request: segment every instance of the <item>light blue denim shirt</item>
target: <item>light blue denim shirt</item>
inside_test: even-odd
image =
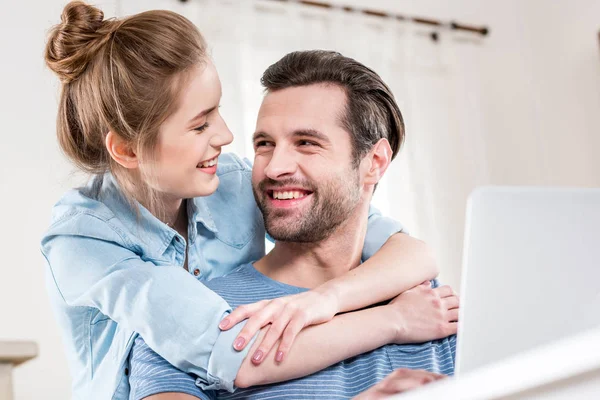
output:
[[[243,324],[229,331],[220,331],[217,324],[231,309],[223,299],[203,285],[201,281],[224,275],[241,265],[261,258],[265,251],[265,234],[262,217],[252,195],[250,163],[230,154],[222,154],[219,159],[217,174],[220,180],[219,188],[213,195],[188,201],[188,241],[139,205],[139,215],[133,212],[112,174],[94,177],[87,186],[67,192],[53,208],[52,224],[41,240],[41,248],[46,261],[48,291],[65,343],[73,381],[73,398],[78,399],[127,399],[129,395],[128,356],[135,339],[139,333],[151,348],[177,368],[198,376],[203,388],[234,391],[233,381],[247,352],[236,352],[231,345]],[[379,249],[391,235],[402,230],[401,225],[371,209],[363,256],[365,260]],[[189,272],[183,268],[187,246]]]

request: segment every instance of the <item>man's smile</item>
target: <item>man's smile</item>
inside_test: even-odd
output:
[[[312,197],[313,192],[302,188],[294,187],[285,187],[281,188],[277,188],[267,189],[265,192],[269,201],[268,203],[275,208],[292,208],[300,205],[304,203]]]

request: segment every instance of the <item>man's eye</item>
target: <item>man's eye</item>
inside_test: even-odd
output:
[[[302,140],[297,143],[301,146],[317,146],[318,144],[314,142],[306,140]]]
[[[259,141],[255,143],[255,147],[266,147],[271,145],[271,143],[266,141]]]
[[[194,130],[200,132],[202,132],[209,127],[209,126],[208,122],[203,125],[193,129]]]

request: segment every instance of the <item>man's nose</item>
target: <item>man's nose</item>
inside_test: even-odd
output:
[[[271,179],[279,179],[283,177],[293,175],[297,169],[297,162],[293,153],[289,151],[284,147],[276,147],[268,164],[265,169],[265,175]]]

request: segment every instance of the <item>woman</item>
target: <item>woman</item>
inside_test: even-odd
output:
[[[276,357],[281,362],[301,328],[330,320],[337,313],[358,309],[387,299],[436,275],[436,267],[424,244],[403,234],[390,235],[401,230],[396,222],[371,214],[364,255],[365,259],[382,246],[381,250],[350,274],[311,291],[277,301],[258,303],[232,313],[226,302],[197,281],[223,275],[239,265],[264,256],[264,226],[252,195],[249,164],[233,155],[221,154],[221,148],[232,141],[232,135],[219,113],[221,87],[218,75],[206,52],[206,44],[195,26],[181,15],[165,11],[150,11],[121,19],[105,20],[101,11],[80,1],[67,4],[60,24],[53,29],[46,47],[46,62],[62,81],[57,127],[59,143],[64,153],[80,168],[94,176],[87,186],[67,192],[53,209],[53,223],[42,239],[42,251],[47,261],[49,294],[66,342],[73,378],[75,398],[128,398],[127,356],[138,333],[161,356],[180,369],[197,375],[205,389],[225,388],[233,391],[233,383],[249,343],[261,327],[274,323],[260,347],[266,355],[277,339],[282,338]],[[296,361],[289,360],[281,366],[282,373]],[[249,317],[246,325],[236,324]]]

